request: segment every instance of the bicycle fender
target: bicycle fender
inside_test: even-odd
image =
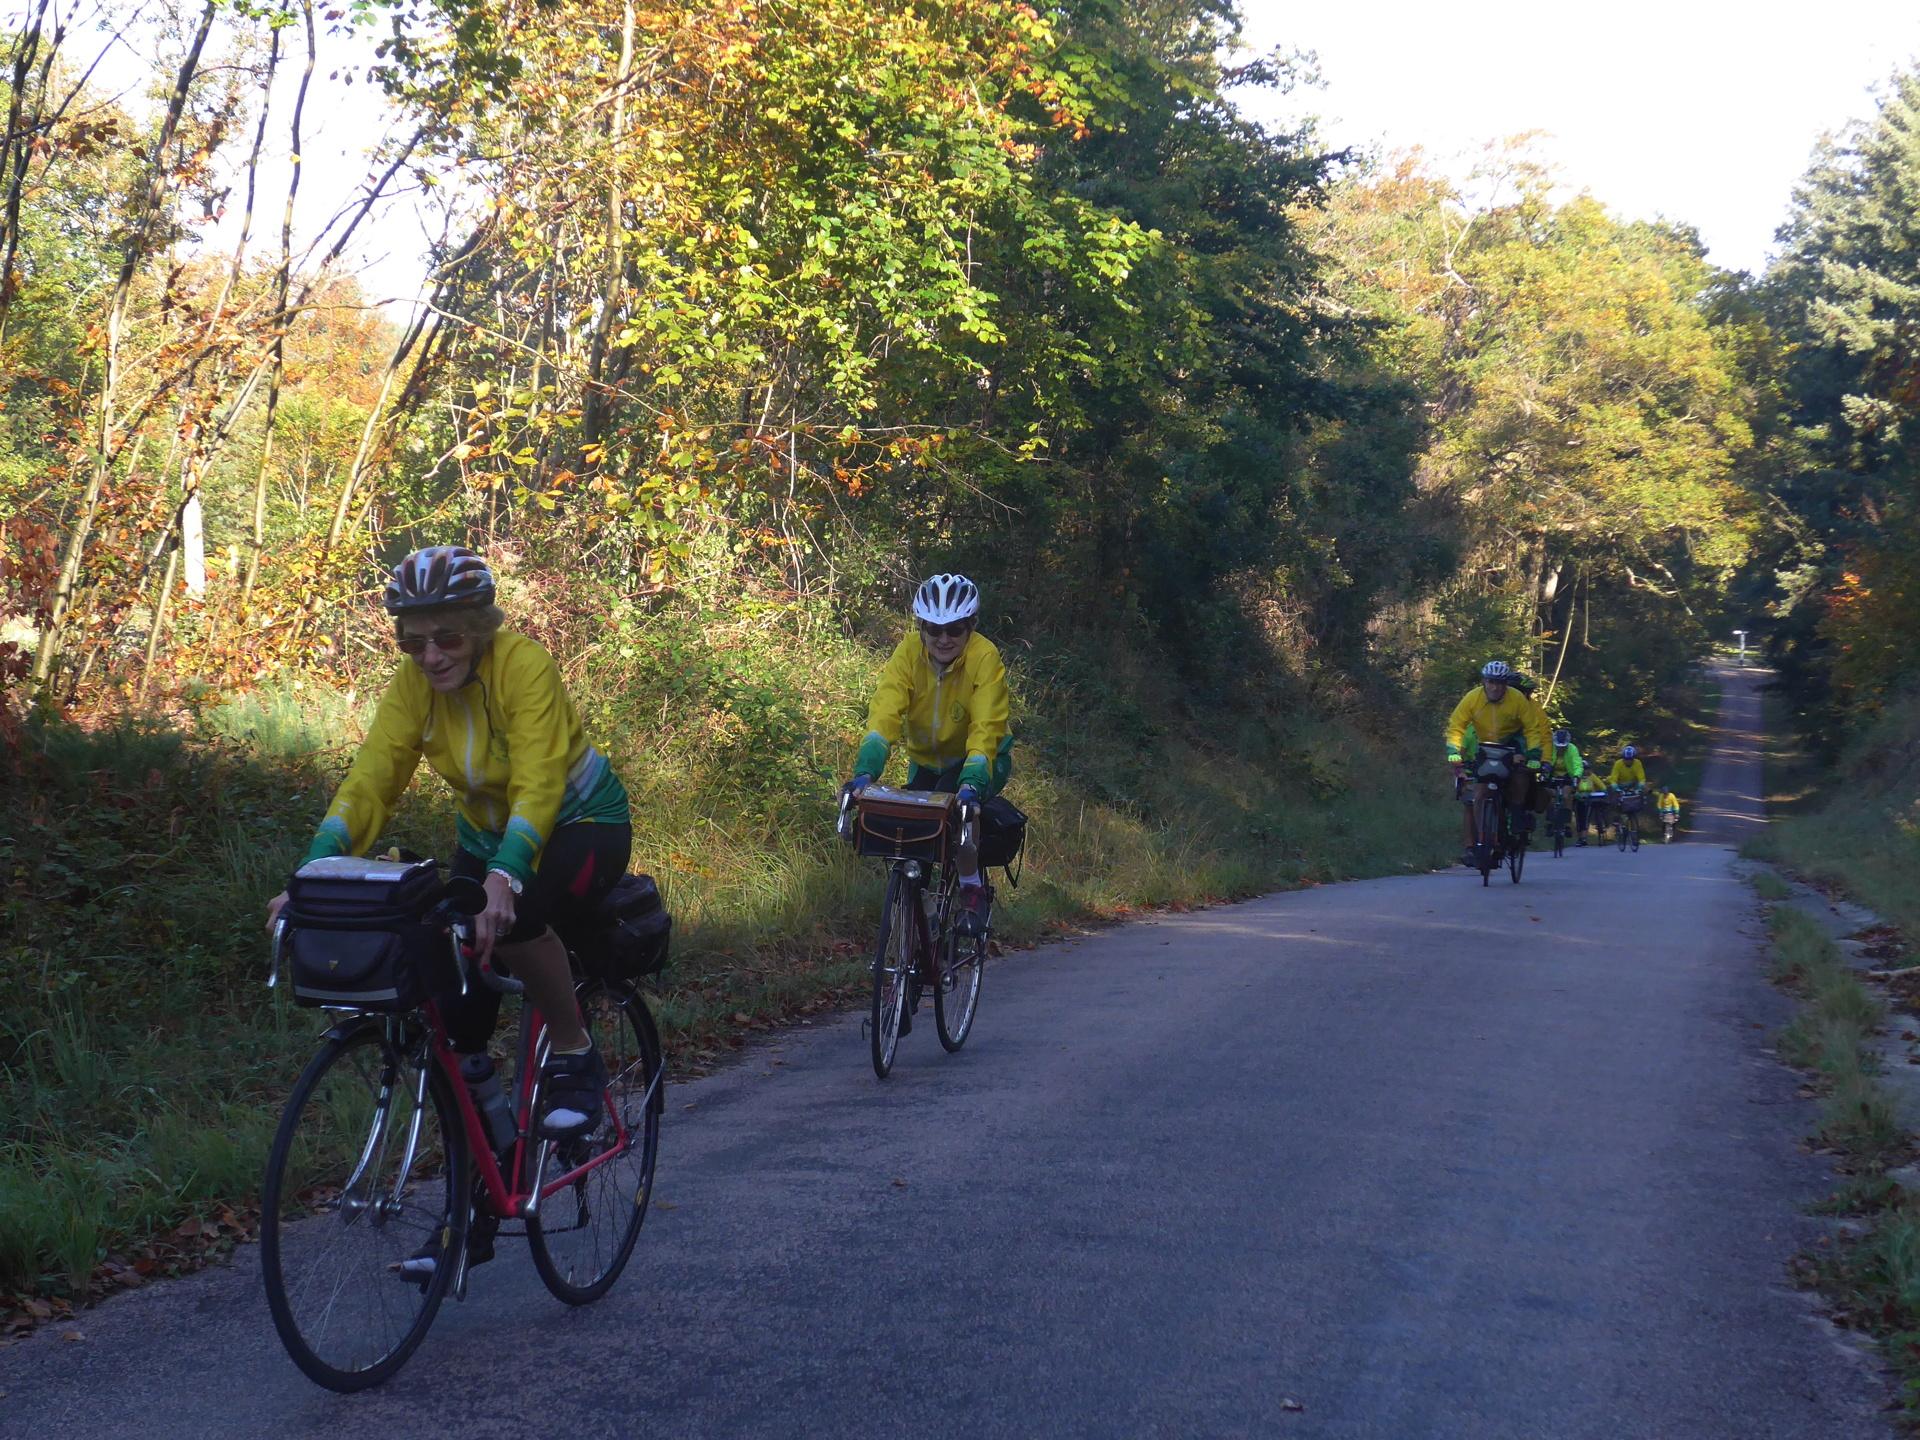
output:
[[[324,1032],[320,1038],[323,1043],[341,1042],[362,1029],[379,1023],[379,1017],[364,1015],[360,1015],[338,1021]]]

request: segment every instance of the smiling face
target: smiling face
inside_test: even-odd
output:
[[[1498,704],[1503,698],[1507,690],[1507,682],[1503,680],[1489,679],[1483,681],[1483,691],[1489,703]]]
[[[401,618],[397,627],[397,644],[424,673],[433,689],[444,693],[458,690],[471,674],[476,638],[470,631],[448,623],[444,617],[437,619],[410,616]]]
[[[973,621],[962,621],[948,626],[935,626],[922,622],[920,626],[924,644],[934,663],[944,668],[960,656],[967,644],[973,629]]]

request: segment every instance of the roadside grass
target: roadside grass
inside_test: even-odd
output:
[[[1818,922],[1789,903],[1773,903],[1767,917],[1773,941],[1770,978],[1799,997],[1799,1012],[1775,1041],[1782,1061],[1811,1074],[1821,1097],[1820,1121],[1813,1139],[1836,1153],[1846,1178],[1834,1193],[1810,1208],[1814,1213],[1848,1220],[1856,1229],[1833,1245],[1801,1256],[1794,1267],[1801,1281],[1822,1291],[1834,1321],[1875,1337],[1900,1381],[1909,1419],[1920,1417],[1920,1197],[1888,1171],[1912,1154],[1912,1141],[1880,1079],[1881,1065],[1871,1040],[1886,1018],[1885,1006],[1869,992]],[[1775,876],[1757,871],[1752,882],[1763,898],[1782,902],[1793,892]]]
[[[1749,855],[1776,863],[1813,883],[1844,892],[1871,908],[1904,935],[1920,934],[1920,696],[1911,695],[1890,705],[1869,728],[1837,755],[1800,755],[1790,741],[1781,747],[1779,775],[1769,784],[1773,822],[1745,848]]]
[[[9,998],[0,1027],[0,1305],[68,1306],[155,1274],[191,1267],[248,1232],[271,1128],[321,1023],[265,991],[264,905],[298,859],[369,714],[372,690],[332,689],[309,680],[230,698],[208,697],[190,714],[34,725],[0,781],[0,981]],[[805,617],[734,614],[655,617],[644,633],[614,624],[568,666],[569,682],[635,798],[637,867],[657,875],[676,919],[675,950],[656,1005],[676,1066],[711,1064],[756,1029],[845,1001],[862,988],[882,877],[833,840],[834,792],[863,724],[864,694],[885,650],[835,631],[797,631]],[[1374,740],[1336,698],[1316,693],[1311,724],[1284,693],[1194,720],[1172,681],[1054,657],[1011,654],[1019,741],[1011,795],[1033,819],[1021,886],[1000,885],[995,934],[1008,947],[1148,907],[1198,905],[1300,884],[1433,868],[1450,856],[1453,808],[1407,785],[1390,739]],[[397,810],[384,840],[444,854],[452,824],[446,788],[424,775]]]
[[[1885,1007],[1869,993],[1817,922],[1790,905],[1776,904],[1767,918],[1773,941],[1770,977],[1796,994],[1802,1003],[1794,1021],[1776,1038],[1778,1053],[1790,1066],[1815,1073],[1823,1097],[1818,1139],[1844,1153],[1852,1163],[1876,1173],[1906,1153],[1909,1144],[1894,1105],[1876,1079],[1881,1067],[1871,1040],[1886,1018]]]

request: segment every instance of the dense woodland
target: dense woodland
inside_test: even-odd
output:
[[[1808,664],[1886,593],[1898,548],[1859,550],[1900,508],[1896,412],[1913,387],[1895,372],[1898,281],[1872,271],[1876,185],[1899,186],[1898,105],[1884,146],[1838,141],[1815,169],[1778,273],[1757,280],[1714,271],[1683,226],[1620,222],[1596,199],[1566,196],[1525,146],[1493,147],[1468,194],[1414,156],[1356,157],[1249,121],[1239,101],[1297,78],[1289,57],[1242,53],[1231,0],[938,4],[806,3],[225,5],[127,13],[117,44],[153,61],[151,92],[110,98],[89,74],[98,39],[44,3],[14,37],[0,191],[4,664],[14,702],[95,711],[303,670],[350,678],[378,645],[370,592],[382,565],[414,543],[460,536],[498,556],[558,639],[586,618],[720,602],[857,628],[898,607],[908,578],[938,563],[980,576],[997,631],[1068,646],[1150,647],[1195,695],[1229,698],[1248,670],[1324,668],[1391,696],[1453,688],[1474,656],[1506,650],[1558,682],[1555,709],[1629,723],[1717,632],[1736,576],[1751,608],[1791,608]],[[294,165],[313,79],[347,69],[393,122],[358,191],[315,194]],[[350,258],[400,194],[437,218],[421,304],[371,307]],[[1784,601],[1753,576],[1796,575]]]

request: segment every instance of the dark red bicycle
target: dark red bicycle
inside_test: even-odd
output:
[[[316,1383],[339,1392],[361,1390],[389,1379],[421,1343],[447,1293],[464,1300],[470,1264],[491,1258],[497,1234],[525,1235],[542,1282],[559,1298],[577,1306],[604,1296],[631,1256],[650,1202],[663,1104],[663,1053],[653,1017],[633,984],[610,976],[582,979],[577,990],[584,1019],[611,1075],[603,1116],[585,1136],[558,1141],[539,1134],[540,1068],[548,1046],[545,1020],[531,1004],[521,1007],[508,1087],[472,1086],[451,1046],[433,995],[443,979],[520,995],[520,983],[472,960],[459,938],[460,922],[484,901],[470,881],[438,886],[438,899],[400,906],[391,928],[340,926],[311,932],[333,940],[326,960],[292,967],[296,1000],[339,1013],[285,1104],[263,1185],[262,1271],[275,1327],[293,1360]],[[281,972],[285,933],[276,937],[274,981]],[[390,863],[362,861],[360,874]]]

